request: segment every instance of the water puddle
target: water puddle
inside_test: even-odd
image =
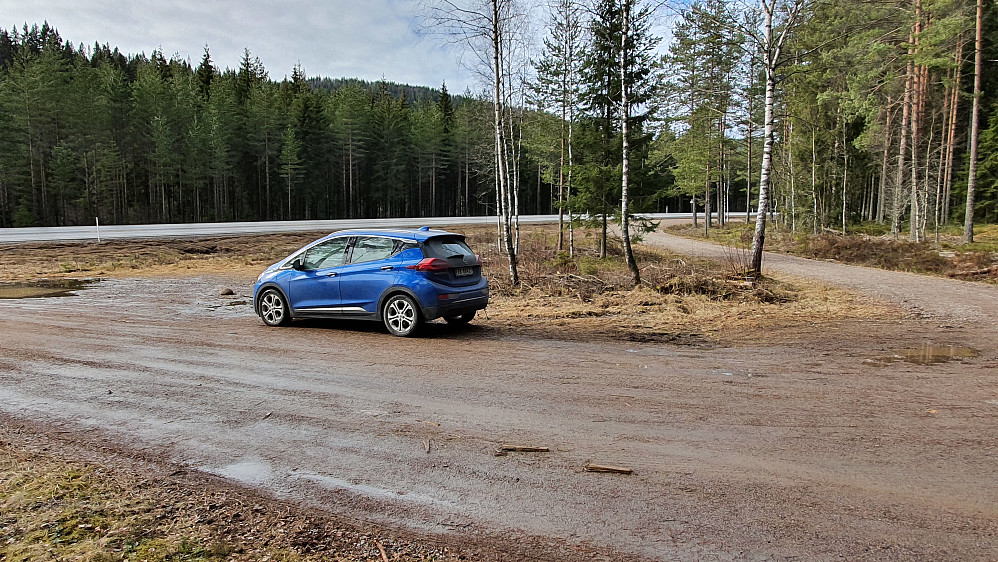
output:
[[[93,280],[69,279],[46,279],[29,282],[0,282],[0,299],[18,299],[76,296],[76,291],[84,289],[95,281]]]
[[[950,345],[924,344],[919,347],[895,350],[891,355],[873,360],[874,364],[885,365],[897,362],[905,362],[920,365],[932,365],[978,357],[980,352],[969,347]]]
[[[269,464],[264,461],[245,461],[231,464],[218,468],[205,468],[206,471],[217,475],[244,483],[254,485],[262,485],[269,481],[273,475]]]

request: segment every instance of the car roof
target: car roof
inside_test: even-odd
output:
[[[383,236],[418,241],[424,241],[432,237],[445,236],[453,236],[464,238],[464,235],[447,231],[430,229],[427,226],[420,229],[351,229],[334,232],[325,237],[330,238],[340,236]]]

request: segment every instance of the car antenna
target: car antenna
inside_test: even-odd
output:
[[[420,231],[429,231],[430,229],[430,227],[428,226],[424,226],[417,229]]]

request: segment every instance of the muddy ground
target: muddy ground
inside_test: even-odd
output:
[[[244,264],[133,276],[99,269],[103,279],[69,297],[0,301],[0,438],[22,447],[38,441],[87,460],[169,474],[193,474],[190,486],[223,490],[228,484],[289,509],[312,510],[363,528],[382,529],[474,559],[951,559],[998,560],[998,361],[995,290],[948,280],[922,280],[834,264],[793,261],[785,270],[847,285],[870,314],[791,317],[772,323],[730,324],[727,330],[695,330],[695,337],[623,340],[568,324],[518,331],[508,317],[481,319],[465,331],[433,323],[419,339],[393,339],[375,325],[304,321],[282,329],[266,328],[248,304],[258,264],[249,257]],[[710,248],[655,235],[648,242],[708,254]],[[495,454],[500,445],[544,446],[549,452]],[[589,463],[632,468],[631,475],[585,472]],[[39,246],[38,261],[51,260],[52,247]],[[934,363],[933,349],[954,359]],[[237,294],[218,296],[223,285]]]

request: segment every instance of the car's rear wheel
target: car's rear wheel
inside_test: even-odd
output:
[[[279,326],[287,324],[290,320],[290,314],[285,300],[282,294],[276,289],[266,289],[260,297],[260,315],[265,324],[269,326]]]
[[[389,332],[396,336],[405,337],[413,335],[419,327],[421,320],[419,309],[412,298],[403,294],[398,294],[390,297],[385,303],[382,316],[385,325]]]
[[[445,316],[444,319],[447,323],[457,325],[465,325],[472,321],[476,315],[476,311],[472,311],[459,315]]]

